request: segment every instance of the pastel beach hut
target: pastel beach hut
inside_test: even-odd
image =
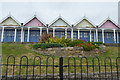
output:
[[[98,33],[98,39],[100,42],[107,43],[119,43],[119,28],[115,22],[110,18],[109,17],[107,18],[97,27],[102,31]]]
[[[87,41],[93,42],[95,39],[95,31],[96,27],[93,23],[93,22],[89,20],[85,15],[83,18],[78,21],[75,25],[75,27],[77,31],[74,31],[73,35],[74,33],[74,38],[81,39]]]
[[[24,23],[24,25],[23,25],[25,30],[24,31],[24,36],[23,34],[24,38],[24,40],[23,38],[24,42],[38,42],[40,39],[41,34],[42,35],[43,30],[45,27],[45,25],[43,21],[41,20],[40,19],[37,15],[34,15],[34,16],[29,19],[29,20]]]
[[[1,32],[0,38],[1,36],[1,42],[15,42],[16,40],[16,35],[17,31],[16,28],[19,28],[20,24],[20,22],[10,14],[3,19],[2,20],[0,23],[0,27],[2,28],[0,32]]]
[[[69,30],[71,26],[70,25],[61,15],[59,16],[54,20],[50,23],[49,28],[53,31],[51,32],[53,35],[53,37],[58,37],[58,38],[62,37],[69,38],[71,37],[70,32],[70,30]]]

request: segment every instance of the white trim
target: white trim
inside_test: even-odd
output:
[[[102,29],[102,40],[104,44],[104,29]]]
[[[30,32],[30,27],[28,27],[28,31],[27,38],[27,42],[29,42]]]
[[[67,39],[67,28],[65,28],[65,39]]]
[[[53,37],[55,37],[55,28],[53,28]]]
[[[2,27],[2,33],[1,38],[1,42],[3,42],[4,32],[4,27]]]
[[[71,28],[71,38],[73,41],[73,28]]]
[[[89,29],[93,30],[97,28],[80,28],[76,27],[78,28],[75,27],[73,28],[80,29],[91,30]]]
[[[42,28],[40,28],[40,37],[42,34]]]
[[[14,36],[14,42],[16,42],[16,37],[17,29],[15,27]]]
[[[98,42],[98,30],[96,28],[96,42]]]
[[[117,33],[117,43],[119,43],[119,39],[118,30]]]
[[[80,39],[80,30],[78,28],[78,39]]]
[[[91,28],[90,31],[90,43],[92,41],[91,32]]]
[[[23,27],[21,27],[21,42],[23,42]]]
[[[116,43],[116,36],[115,29],[113,29],[114,37],[114,43]]]
[[[96,34],[94,30],[94,42],[96,42]]]
[[[49,33],[49,28],[46,28],[47,34]]]

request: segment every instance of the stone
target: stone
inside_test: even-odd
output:
[[[38,50],[43,50],[40,48],[38,48]]]
[[[52,48],[48,48],[48,51],[52,51],[54,49]]]
[[[76,50],[83,50],[83,47],[76,47]]]
[[[67,47],[64,49],[72,51],[73,49],[73,47]]]

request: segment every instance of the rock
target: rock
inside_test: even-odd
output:
[[[64,48],[59,48],[62,50],[64,50]]]
[[[67,47],[64,49],[72,51],[73,49],[73,47]]]
[[[41,51],[43,49],[39,48],[37,49]]]
[[[83,50],[83,47],[76,47],[76,50]]]
[[[52,48],[48,48],[48,51],[52,51],[54,49]]]
[[[104,45],[100,45],[100,49],[101,48],[105,49],[107,47]]]

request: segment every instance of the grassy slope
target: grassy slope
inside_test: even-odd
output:
[[[46,64],[46,60],[47,56],[44,56],[34,52],[32,50],[31,44],[17,44],[3,43],[2,46],[2,62],[5,63],[6,63],[6,58],[10,55],[14,55],[16,58],[16,64],[19,64],[20,62],[20,57],[23,56],[28,56],[29,58],[29,64],[33,64],[33,57],[36,56],[40,56],[42,59],[42,64]],[[112,58],[113,64],[115,64],[115,59],[118,55],[118,48],[116,47],[107,47],[106,50],[108,51],[100,56],[99,57],[101,61],[102,64],[104,64],[104,58],[109,56],[110,57]],[[55,57],[55,64],[59,64],[58,62],[59,58],[57,57]],[[92,64],[92,58],[94,57],[89,57],[88,62],[89,60],[89,64]],[[64,60],[64,64],[67,64],[68,60],[68,59],[65,58]],[[79,64],[80,58],[76,58],[76,63]],[[49,59],[48,62],[48,64],[52,64],[52,59]],[[74,63],[73,58],[70,62],[70,64],[73,64]],[[25,58],[24,60],[23,58],[23,64],[27,63],[26,62]],[[55,68],[55,72],[58,72],[59,69],[57,68]],[[45,68],[43,68],[42,70],[43,74],[45,72]],[[12,57],[9,62],[11,63],[13,62],[12,59]],[[39,64],[39,62],[37,59],[36,64]],[[85,64],[85,60],[83,60],[83,64]],[[97,64],[97,60],[95,60],[95,64]],[[3,68],[3,74],[5,70]],[[67,69],[65,69],[65,72],[67,72]],[[29,73],[31,73],[32,70],[31,69]],[[51,68],[48,70],[52,70]],[[103,71],[102,68],[101,71]],[[93,69],[89,70],[90,71]],[[18,74],[17,71],[16,73]],[[71,72],[73,72],[72,70]]]
[[[15,57],[28,56],[29,58],[33,58],[35,56],[46,57],[44,56],[34,52],[33,50],[32,52],[32,47],[31,46],[33,45],[29,44],[19,44],[7,43],[3,43],[2,46],[2,55],[3,59],[4,59],[10,55],[14,55]],[[106,50],[107,51],[100,56],[98,57],[103,58],[108,57],[108,56],[112,58],[118,57],[118,47],[107,47]],[[120,47],[119,48],[120,50]]]

